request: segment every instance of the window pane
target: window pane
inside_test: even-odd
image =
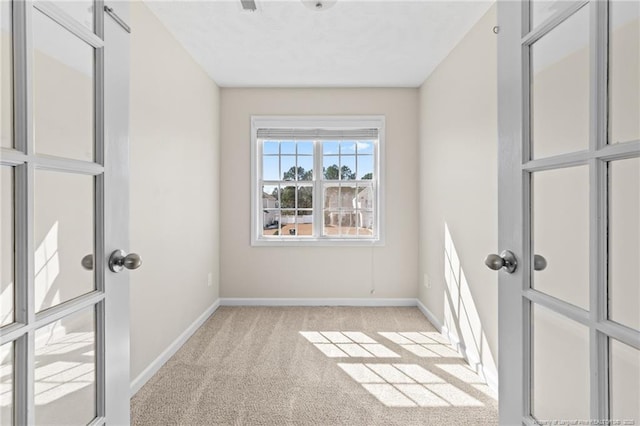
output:
[[[296,208],[299,209],[313,209],[313,186],[298,186],[298,196]]]
[[[13,88],[12,33],[12,11],[11,2],[5,1],[0,1],[0,147],[13,147]]]
[[[531,46],[531,137],[533,158],[539,158],[587,149],[589,141],[589,95],[590,91],[589,52],[589,7],[585,6]]]
[[[354,180],[356,177],[356,163],[354,155],[349,155],[347,156],[341,156],[341,171],[340,175],[342,180]]]
[[[548,262],[544,270],[533,272],[532,286],[536,289],[585,309],[589,307],[589,170],[587,165],[532,173],[532,236],[532,253],[543,256]]]
[[[39,311],[64,302],[91,291],[95,288],[93,272],[82,268],[81,261],[84,256],[94,253],[94,176],[49,171],[37,170],[35,174],[34,193],[34,235],[35,251],[34,256],[35,292],[35,308]]]
[[[277,189],[279,187],[276,185],[262,185],[263,203],[263,208],[278,208],[279,206],[278,200],[279,192]]]
[[[14,230],[14,195],[13,168],[4,166],[0,168],[0,206],[2,206],[2,211],[0,223],[0,325],[1,326],[14,322]]]
[[[338,180],[340,175],[339,170],[339,160],[340,162],[339,156],[323,156],[323,178],[326,180]]]
[[[279,235],[280,229],[280,224],[279,226],[280,218],[280,211],[277,209],[263,209],[262,212],[263,217],[262,218],[263,229],[262,236],[272,236]]]
[[[341,150],[341,154],[344,155],[354,155],[356,150],[356,143],[353,141],[344,141],[340,143]]]
[[[357,159],[358,162],[357,167],[357,179],[369,179],[369,180],[373,179],[373,155],[359,155]]]
[[[295,237],[296,219],[296,211],[292,209],[293,210],[283,210],[281,216],[281,223],[280,236],[284,238],[285,237]]]
[[[355,207],[359,209],[365,209],[370,210],[374,208],[375,204],[375,196],[372,185],[365,185],[359,184],[356,190],[357,195],[356,198],[356,203]]]
[[[353,209],[356,203],[355,198],[356,188],[355,184],[349,185],[341,184],[343,185],[325,185],[324,190],[324,208],[329,210],[344,209]]]
[[[355,210],[349,209],[351,210],[341,210],[340,216],[341,234],[344,235],[354,236],[357,235],[357,216]]]
[[[313,143],[312,141],[309,141],[305,142],[298,142],[297,145],[297,151],[298,155],[313,155]]]
[[[295,142],[288,141],[286,142],[281,142],[280,145],[281,154],[285,154],[294,155],[296,154],[296,146]]]
[[[358,218],[357,216],[358,235],[363,236],[369,237],[373,235],[373,229],[375,218],[373,210],[358,210],[357,212]]]
[[[295,209],[296,205],[295,203],[296,199],[296,186],[280,186],[280,200],[282,209]]]
[[[640,351],[632,347],[610,338],[610,362],[611,366],[610,379],[610,407],[612,419],[640,419]]]
[[[609,126],[610,135],[609,143],[627,142],[640,139],[640,3],[636,1],[615,1],[610,3],[609,67],[609,89],[610,93]]]
[[[357,143],[357,150],[358,154],[373,154],[373,149],[374,147],[373,142],[369,141],[360,141],[358,142]]]
[[[356,204],[356,185],[352,184],[348,185],[342,184],[340,187],[340,202],[339,207],[343,209],[351,209],[355,208]]]
[[[589,375],[589,332],[588,328],[561,315],[538,305],[534,304],[532,308],[532,381],[531,403],[533,416],[540,421],[567,419],[588,419],[590,414]]]
[[[263,171],[262,169],[263,176],[263,180],[280,180],[279,165],[279,156],[263,156]]]
[[[13,424],[13,393],[14,371],[13,367],[14,363],[14,357],[13,342],[10,342],[0,346],[0,424],[5,425],[9,425]]]
[[[336,210],[325,209],[323,214],[324,218],[323,229],[323,236],[335,236],[340,235],[340,212]]]
[[[96,387],[95,382],[96,367],[95,346],[95,329],[94,308],[64,318],[37,330],[35,334],[35,417],[38,424],[57,424],[64,425],[89,423],[95,416]]]
[[[313,157],[309,156],[297,156],[298,166],[298,180],[311,181],[313,178]]]
[[[340,204],[339,200],[340,198],[340,186],[325,185],[323,199],[324,197],[324,208],[330,210],[335,210],[339,208]]]
[[[322,143],[323,151],[323,155],[338,155],[339,153],[339,142],[333,141],[323,141]]]
[[[94,131],[94,50],[95,49],[34,8],[33,21],[34,34],[33,73],[33,121],[35,149],[39,153],[83,160],[93,161]]]
[[[273,154],[278,155],[279,153],[279,143],[277,142],[269,141],[265,141],[263,144],[263,154]]]
[[[296,156],[280,156],[281,166],[281,179],[286,180],[296,180]]]
[[[299,210],[297,217],[297,235],[302,236],[313,236],[313,219],[312,210]]]
[[[640,312],[637,305],[640,297],[640,158],[628,159],[609,162],[609,230],[608,235],[609,241],[608,266],[609,296],[609,319],[635,329],[640,329]]]
[[[263,229],[263,235],[277,235],[279,228],[279,219],[280,215],[278,210],[279,206],[278,196],[279,196],[278,186],[274,185],[266,185],[262,187],[262,207],[261,211],[262,218],[261,225]]]

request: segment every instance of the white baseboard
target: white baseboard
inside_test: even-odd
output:
[[[440,333],[449,340],[449,341],[471,366],[475,366],[476,371],[483,376],[488,386],[498,396],[498,379],[497,372],[487,369],[480,359],[472,358],[466,350],[464,343],[460,341],[458,337],[448,329],[448,327],[442,324],[434,314],[417,298],[417,307]]]
[[[221,304],[219,299],[218,299],[208,308],[175,340],[146,368],[131,382],[130,389],[130,396],[135,395],[154,374],[174,355],[195,332],[218,308]]]
[[[417,306],[422,313],[437,330],[437,331],[442,333],[443,327],[442,323],[433,314],[419,299],[416,299]]]
[[[220,306],[350,306],[373,307],[381,307],[416,306],[416,299],[412,298],[220,298]]]

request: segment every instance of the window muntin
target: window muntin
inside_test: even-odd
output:
[[[379,188],[380,184],[380,148],[383,135],[383,118],[378,118],[378,126],[374,129],[344,129],[331,133],[332,129],[298,129],[294,120],[289,128],[267,129],[253,126],[255,188],[252,243],[315,242],[341,242],[369,243],[381,241]]]

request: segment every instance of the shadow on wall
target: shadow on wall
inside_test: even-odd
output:
[[[442,333],[448,336],[452,343],[457,344],[458,348],[473,369],[485,379],[492,388],[497,389],[497,381],[495,360],[491,351],[464,271],[447,223],[444,225],[444,274],[446,285],[445,289],[444,306],[445,317]]]

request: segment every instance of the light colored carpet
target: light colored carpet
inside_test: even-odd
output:
[[[417,308],[287,307],[221,307],[133,398],[131,404],[133,425],[464,425],[497,425],[497,403],[486,386],[443,340]]]

